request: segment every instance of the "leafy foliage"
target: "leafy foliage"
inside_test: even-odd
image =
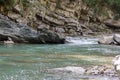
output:
[[[22,3],[24,7],[29,7],[30,5],[30,4],[29,0],[22,0]]]
[[[0,6],[13,6],[16,0],[0,0]]]
[[[116,12],[120,14],[120,0],[114,0],[111,5],[111,9],[115,11],[113,12]]]
[[[84,2],[89,6],[93,8],[97,8],[98,12],[99,10],[98,9],[102,10],[100,9],[105,7],[102,6],[105,6],[111,9],[115,12],[120,14],[120,0],[83,0],[83,2]]]
[[[17,0],[0,0],[0,12],[6,14],[7,14],[7,10],[8,12],[14,5],[16,1]]]

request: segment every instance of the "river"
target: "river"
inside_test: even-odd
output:
[[[55,74],[50,74],[46,73],[46,70],[49,69],[62,67],[71,66],[85,66],[85,67],[93,65],[110,65],[112,64],[112,60],[115,55],[120,54],[120,47],[118,46],[100,45],[97,44],[97,39],[92,39],[94,38],[88,39],[84,39],[86,38],[81,39],[77,38],[71,39],[73,38],[69,38],[69,41],[71,41],[71,43],[63,44],[50,44],[52,45],[46,44],[4,44],[6,45],[1,44],[0,47],[0,80],[89,80],[91,79],[81,79],[80,77],[74,78],[75,77],[59,76],[61,75],[52,76]],[[99,78],[99,79],[96,80],[104,80]],[[95,79],[93,79],[90,80],[94,80]]]

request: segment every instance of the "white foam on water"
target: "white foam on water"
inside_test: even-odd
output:
[[[98,41],[97,43],[98,39],[96,38],[85,38],[73,37],[67,37],[66,40],[68,43],[77,44],[98,44]]]

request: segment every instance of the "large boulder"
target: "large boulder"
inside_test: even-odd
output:
[[[112,45],[120,45],[120,34],[112,34],[114,35],[106,36],[102,36],[98,41],[99,44]]]
[[[104,21],[104,24],[110,29],[111,29],[112,32],[117,33],[115,32],[119,33],[120,31],[120,20],[114,20],[111,19]]]
[[[118,45],[120,45],[120,34],[114,34],[113,38],[114,40],[117,44]]]
[[[107,45],[114,44],[115,43],[113,39],[113,36],[104,36],[100,38],[98,42],[99,44],[103,44]]]
[[[37,40],[38,36],[37,31],[34,30],[26,25],[21,25],[14,22],[7,18],[6,16],[0,15],[0,36],[1,40],[0,38],[1,41],[5,41],[8,40],[9,36],[13,42],[18,43],[37,43],[38,42],[38,38]]]
[[[113,64],[114,68],[116,71],[118,75],[118,76],[120,80],[120,55],[117,55],[113,60]]]
[[[65,43],[65,39],[61,36],[56,33],[51,31],[46,28],[41,28],[43,29],[39,28],[37,30],[38,35],[38,39],[41,40],[42,43]]]
[[[112,28],[116,29],[115,28],[117,29],[120,28],[120,22],[116,20],[112,20],[110,19],[105,21],[104,20],[104,24],[109,27]]]
[[[16,43],[63,43],[65,42],[64,38],[61,37],[56,33],[49,31],[50,30],[39,31],[39,28],[38,31],[34,30],[28,26],[26,25],[16,23],[12,21],[7,17],[0,14],[0,41],[5,41],[9,39],[7,38],[11,38],[12,41]]]

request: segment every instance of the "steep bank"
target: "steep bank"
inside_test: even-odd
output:
[[[65,41],[65,39],[56,33],[51,31],[47,29],[45,29],[37,28],[37,32],[36,30],[34,30],[28,26],[27,25],[19,24],[16,23],[12,21],[7,17],[0,14],[0,42],[8,43],[12,43],[10,42],[15,43],[32,43],[36,44],[34,43],[38,44],[45,43],[50,43],[48,44],[53,43],[51,44],[55,43],[53,44],[58,43],[64,43]]]
[[[8,11],[7,16],[13,20],[19,23],[26,24],[34,28],[35,29],[37,29],[37,27],[44,27],[48,29],[58,33],[62,35],[76,36],[91,35],[96,35],[106,33],[112,33],[117,31],[112,29],[108,27],[105,25],[104,25],[103,21],[108,18],[112,18],[112,11],[111,13],[108,9],[109,15],[106,16],[102,15],[96,16],[92,8],[88,7],[82,0],[67,0],[63,1],[59,0],[38,0],[34,1],[32,0],[28,0],[27,5],[24,5],[19,2],[17,3],[16,4],[12,10]]]

